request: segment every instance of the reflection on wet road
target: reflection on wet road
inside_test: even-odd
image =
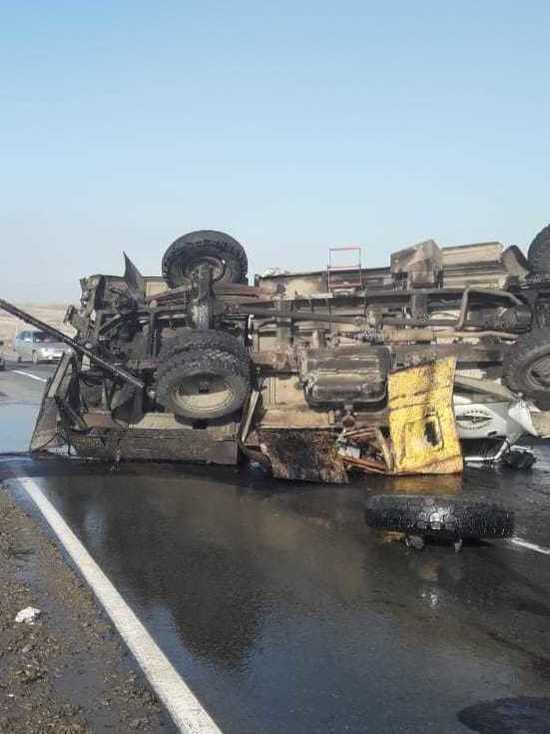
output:
[[[105,467],[58,460],[10,462],[8,471],[32,474],[226,734],[335,732],[514,732],[497,723],[501,710],[517,712],[534,705],[547,712],[549,683],[550,558],[504,543],[473,545],[456,554],[447,546],[432,546],[417,554],[364,527],[362,511],[367,492],[404,490],[485,493],[516,508],[521,536],[549,546],[548,472],[550,452],[539,446],[540,466],[527,474],[487,470],[469,471],[464,479],[373,480],[364,485],[337,488],[274,482],[259,474],[220,469],[127,465],[112,473]],[[488,711],[497,722],[492,729],[475,728]]]
[[[7,369],[0,371],[0,452],[12,452],[27,451],[31,432],[47,379],[53,373],[54,367],[50,365],[33,365],[8,363]]]
[[[433,547],[422,553],[408,552],[400,545],[386,543],[359,523],[362,489],[291,488],[256,477],[209,471],[134,470],[110,475],[90,469],[40,479],[47,494],[144,623],[225,732],[433,732],[464,732],[457,713],[474,703],[506,697],[546,695],[550,660],[540,642],[548,636],[550,574],[547,560],[497,544],[470,547],[458,555],[445,547]]]

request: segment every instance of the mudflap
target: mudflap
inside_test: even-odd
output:
[[[338,455],[335,444],[336,437],[333,431],[314,429],[259,429],[257,433],[262,452],[270,459],[273,476],[277,478],[305,481],[335,483],[346,483],[348,478],[342,458]]]

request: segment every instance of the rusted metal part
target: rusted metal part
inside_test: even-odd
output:
[[[350,405],[363,406],[370,403],[379,403],[384,399],[386,392],[386,385],[385,380],[372,381],[367,371],[363,373],[342,370],[337,371],[321,370],[308,372],[304,382],[304,387],[308,403],[313,406],[336,405],[343,407]]]
[[[79,335],[69,344],[100,368],[87,379],[80,360],[75,360],[77,372],[70,392],[55,395],[43,423],[52,434],[60,413],[81,453],[109,458],[146,458],[227,462],[241,452],[271,468],[276,476],[314,481],[346,481],[347,469],[392,473],[450,471],[457,456],[435,453],[437,420],[448,417],[450,382],[438,382],[437,366],[430,367],[435,385],[419,379],[428,362],[454,358],[467,376],[460,384],[461,392],[483,392],[484,383],[505,378],[510,343],[535,326],[550,325],[550,282],[518,281],[526,269],[512,251],[505,267],[500,243],[482,243],[464,248],[440,248],[432,240],[394,254],[390,268],[355,268],[342,288],[333,286],[325,271],[270,274],[256,279],[254,288],[245,284],[246,254],[234,239],[231,244],[217,257],[215,252],[205,256],[197,240],[185,257],[193,257],[193,269],[181,286],[170,290],[160,277],[143,277],[126,257],[125,276],[94,275],[82,281],[82,302],[67,316]],[[175,370],[199,364],[204,357],[209,370],[228,365],[245,380],[242,400],[232,414],[182,422],[164,408],[178,412],[176,403],[158,402],[163,393],[162,380]],[[393,369],[414,368],[399,406],[393,393],[388,397],[388,385],[405,378]],[[215,283],[211,256],[231,279]],[[198,329],[203,340],[191,349],[184,346]],[[197,380],[197,396],[209,391],[206,380]],[[417,442],[416,463],[409,461],[413,453],[406,437]],[[32,324],[56,333],[35,319]],[[471,382],[474,373],[483,385]]]
[[[423,318],[387,317],[380,318],[380,322],[383,327],[396,327],[411,328],[416,327],[421,328],[446,327],[453,328],[456,324],[456,319],[441,319],[429,318],[426,316]]]
[[[60,342],[64,343],[73,348],[75,352],[87,357],[92,362],[114,376],[129,382],[139,389],[143,389],[145,385],[144,382],[123,368],[112,364],[98,355],[93,351],[79,343],[59,330],[36,318],[3,299],[0,299],[0,308],[14,316],[44,332],[48,333],[56,338]]]
[[[448,319],[426,318],[422,319],[390,318],[382,318],[382,324],[392,326],[423,327],[449,327],[452,331],[457,332],[465,330],[468,325],[467,319],[470,306],[470,295],[480,295],[488,297],[490,299],[499,299],[511,302],[513,306],[523,307],[523,302],[511,292],[495,288],[483,288],[468,286],[464,290],[460,304],[459,313],[456,319]]]
[[[391,348],[398,365],[407,365],[413,363],[425,362],[448,357],[456,357],[458,363],[468,364],[473,363],[500,364],[509,347],[505,344],[479,344],[456,343],[452,344],[397,344]]]
[[[403,359],[407,357],[417,360],[430,361],[451,356],[455,356],[459,362],[470,363],[501,363],[509,344],[499,343],[476,344],[470,343],[435,343],[419,344],[411,343],[411,335],[407,334],[406,343],[397,341],[392,344],[391,350],[397,363],[404,364]],[[251,353],[251,357],[254,363],[260,367],[267,367],[279,372],[297,372],[299,368],[299,353],[292,348],[286,350],[274,349],[267,349]],[[339,347],[331,351],[337,362],[339,355],[345,356],[347,347]],[[349,348],[353,350],[363,348],[367,349],[371,346],[367,345]],[[468,337],[475,338],[476,333],[468,333]],[[143,360],[142,366],[147,367],[149,363]],[[151,366],[157,364],[152,360]]]
[[[151,303],[155,302],[159,303],[163,303],[172,301],[176,301],[182,298],[184,299],[188,296],[190,289],[190,285],[184,285],[168,290],[157,292],[146,296],[146,302]]]
[[[130,294],[135,301],[141,303],[145,301],[146,291],[145,279],[126,253],[123,252],[125,264],[125,272],[123,277],[127,285]]]
[[[151,460],[182,461],[196,463],[209,463],[227,465],[235,465],[238,461],[238,446],[237,437],[218,440],[207,431],[197,431],[190,429],[171,430],[159,429],[106,429],[94,428],[86,432],[71,430],[67,434],[70,443],[79,455],[111,461],[126,460]]]
[[[273,473],[271,463],[268,456],[263,453],[255,444],[249,445],[239,441],[238,443],[239,449],[243,456],[255,463],[258,464],[271,474]]]
[[[518,260],[517,253],[511,252],[508,258],[503,258],[504,248],[500,242],[486,242],[440,248],[442,263],[443,287],[462,290],[469,284],[475,283],[483,287],[502,287],[506,284],[510,270],[504,263],[514,258]],[[319,292],[326,287],[326,272],[321,269],[291,273],[285,272],[268,274],[256,277],[256,284],[273,290],[277,285],[281,285],[291,292],[297,291],[301,293]],[[367,292],[380,292],[394,287],[395,277],[390,267],[362,268],[363,284]],[[402,272],[407,272],[407,268],[402,268]],[[517,267],[511,271],[517,273]],[[414,246],[404,251],[410,251]]]
[[[442,284],[443,266],[443,256],[440,248],[434,240],[427,240],[418,244],[392,254],[390,267],[392,275],[397,279],[406,283],[407,287],[428,287]]]
[[[348,479],[344,464],[335,447],[335,431],[304,429],[300,430],[284,429],[261,429],[257,432],[262,452],[269,458],[274,476],[280,478],[305,481],[336,483],[346,483]]]
[[[258,428],[263,429],[291,429],[295,430],[318,429],[327,429],[333,427],[334,422],[332,419],[331,411],[310,409],[306,402],[301,406],[272,406],[265,408],[261,416],[257,421]]]
[[[33,431],[30,443],[29,450],[33,452],[47,451],[48,449],[60,447],[63,443],[63,439],[59,434],[58,426],[59,418],[59,409],[55,398],[44,397],[40,407]]]
[[[251,300],[270,300],[273,294],[268,290],[244,284],[223,282],[215,282],[212,287],[216,297],[225,297],[231,299],[230,302],[237,302],[242,300],[245,304]],[[175,301],[181,298],[186,298],[189,294],[190,288],[190,284],[151,294],[145,299],[149,302],[155,301],[165,303],[163,302]]]
[[[491,297],[499,297],[510,301],[515,305],[523,305],[522,301],[510,292],[498,289],[474,287],[472,286],[467,286],[464,290],[462,301],[459,314],[455,328],[460,331],[464,326],[466,322],[469,306],[470,295],[474,294],[483,295]]]
[[[339,443],[345,447],[340,452],[345,465],[369,472],[392,474],[449,474],[461,472],[463,467],[462,455],[452,405],[452,397],[455,363],[453,359],[447,359],[433,364],[402,370],[391,375],[388,382],[389,424],[389,441],[377,428],[361,428],[351,431],[346,431],[339,437]],[[355,447],[355,453],[350,447]]]
[[[224,296],[237,298],[250,299],[269,299],[272,297],[272,293],[268,290],[244,284],[222,282],[214,284],[214,291],[217,296]]]
[[[369,426],[353,430],[349,430],[344,432],[342,439],[346,441],[350,440],[359,446],[363,444],[371,444],[381,453],[386,470],[389,473],[393,472],[395,461],[392,453],[391,442],[384,435],[378,426]]]
[[[232,306],[228,309],[228,313],[235,316],[239,315],[244,316],[250,315],[264,319],[277,320],[283,319],[291,322],[302,321],[330,323],[356,324],[361,315],[340,315],[337,313],[313,311],[310,312],[288,308],[284,313],[280,313],[275,310],[260,306],[252,305],[238,305]],[[291,304],[291,301],[283,301],[283,303]]]
[[[40,409],[34,426],[29,448],[31,452],[40,451],[61,446],[64,440],[59,436],[59,402],[66,398],[73,375],[74,356],[65,352],[56,371],[47,384]]]
[[[382,458],[367,456],[355,456],[350,453],[340,452],[343,461],[346,466],[353,467],[368,472],[383,474],[392,474],[394,466],[394,460],[389,442],[386,439],[379,427],[362,427],[357,429],[344,431],[339,438],[339,444],[348,445],[367,450],[372,450]]]
[[[95,411],[93,412],[87,412],[82,415],[86,428],[102,428],[119,430],[123,427],[120,422],[119,422],[114,419],[111,411]]]
[[[251,358],[255,365],[268,368],[278,372],[298,372],[298,362],[296,354],[292,347],[285,350],[280,349],[272,350],[264,350],[251,353]]]
[[[389,473],[386,465],[384,462],[373,459],[365,459],[348,456],[343,456],[342,460],[346,466],[352,466],[363,470],[368,473],[385,474]]]
[[[305,350],[301,355],[300,373],[307,401],[312,406],[332,405],[333,406],[360,405],[378,403],[385,398],[387,378],[391,360],[389,350],[384,347],[365,346],[353,348],[342,348],[338,350]]]
[[[253,418],[260,401],[261,394],[259,390],[254,389],[250,395],[246,411],[245,410],[244,419],[241,424],[240,435],[240,442],[245,443],[251,428]]]
[[[432,342],[443,339],[479,339],[490,337],[515,340],[518,334],[495,330],[460,331],[456,330],[439,330],[435,328],[431,328],[426,325],[424,328],[384,328],[384,338],[387,343],[400,342]]]

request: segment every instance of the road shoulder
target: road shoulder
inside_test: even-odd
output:
[[[74,734],[108,730],[119,732],[174,732],[175,728],[107,618],[99,608],[92,593],[66,562],[55,542],[1,488],[0,493],[0,657],[0,718],[4,732],[70,731]],[[40,608],[41,614],[34,625],[14,622],[17,612],[28,607]]]

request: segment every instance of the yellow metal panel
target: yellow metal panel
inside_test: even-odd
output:
[[[453,411],[452,398],[456,360],[449,358],[418,367],[410,368],[391,374],[388,383],[389,426],[395,461],[395,474],[419,473],[430,474],[450,474],[463,471],[463,459]]]

